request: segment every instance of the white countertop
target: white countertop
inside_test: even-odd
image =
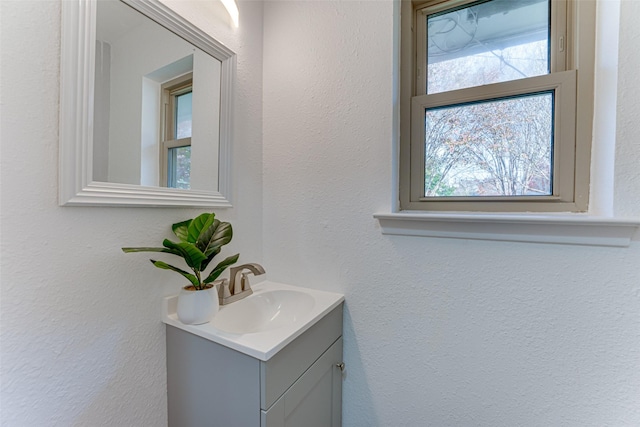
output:
[[[344,301],[344,295],[336,293],[305,288],[267,281],[252,285],[254,295],[275,290],[293,290],[306,293],[314,298],[315,302],[307,316],[299,321],[271,330],[241,334],[230,333],[215,328],[211,322],[200,325],[186,325],[179,321],[176,314],[177,295],[164,298],[162,319],[164,323],[194,334],[261,360],[266,361],[304,332]],[[234,304],[242,303],[241,300],[226,306],[220,306],[220,312]]]

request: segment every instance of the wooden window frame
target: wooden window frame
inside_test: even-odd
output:
[[[400,210],[417,211],[545,212],[585,212],[588,208],[590,164],[593,112],[593,81],[595,38],[595,1],[563,0],[552,0],[551,43],[551,73],[546,75],[446,92],[426,95],[426,85],[416,77],[425,73],[426,49],[422,40],[426,40],[423,12],[433,13],[474,3],[468,0],[444,0],[416,1],[402,0],[401,5],[400,96],[400,145],[399,194]],[[501,98],[550,90],[554,92],[554,175],[552,196],[455,197],[424,197],[424,112],[426,108]]]

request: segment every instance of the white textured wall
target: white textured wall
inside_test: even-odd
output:
[[[640,241],[624,249],[407,237],[382,235],[372,213],[391,209],[392,188],[393,40],[393,7],[390,1],[265,2],[264,83],[264,257],[272,279],[346,293],[345,342],[344,426],[348,427],[395,426],[639,426],[640,418]],[[616,210],[630,216],[640,216],[640,158],[638,113],[640,54],[640,28],[634,22],[640,14],[640,2],[623,0],[617,137]]]
[[[616,147],[616,177],[614,194],[616,202],[616,210],[623,215],[640,215],[640,151],[640,124],[638,120],[640,109],[640,82],[638,78],[638,70],[640,70],[640,29],[637,19],[640,14],[640,3],[636,0],[622,0],[621,7],[619,53],[619,75],[617,121],[618,143]]]
[[[170,223],[200,214],[200,209],[57,207],[57,174],[60,12],[60,1],[1,1],[1,187],[0,392],[0,425],[10,427],[71,426],[166,426],[166,391],[164,329],[159,319],[162,296],[178,292],[181,277],[152,267],[144,254],[122,254],[121,245],[154,245],[170,235]],[[241,28],[231,29],[227,14],[216,2],[182,1],[172,4],[178,11],[238,53],[238,83],[233,170],[233,209],[217,211],[219,217],[233,223],[236,235],[227,252],[240,251],[242,261],[262,261],[261,135],[262,129],[262,3],[240,2]]]

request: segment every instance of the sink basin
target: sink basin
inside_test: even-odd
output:
[[[306,293],[294,290],[270,290],[254,294],[241,300],[222,307],[211,322],[214,327],[226,332],[238,334],[254,333],[276,329],[299,322],[307,316],[314,306],[314,298]]]
[[[252,286],[253,294],[243,299],[221,307],[219,311],[209,323],[198,325],[186,325],[179,321],[176,314],[177,296],[165,297],[163,307],[163,322],[169,326],[178,328],[263,361],[268,360],[339,305],[343,303],[344,295],[268,281],[263,281]]]

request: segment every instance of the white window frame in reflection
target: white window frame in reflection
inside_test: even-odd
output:
[[[193,88],[193,73],[188,73],[162,84],[161,88],[162,94],[161,100],[162,104],[161,136],[160,145],[160,182],[161,186],[172,188],[178,188],[177,184],[177,172],[175,169],[177,165],[172,161],[171,150],[177,148],[191,147],[191,136],[180,138],[177,137],[177,116],[178,104],[177,100],[180,95],[192,92]],[[187,190],[190,187],[179,187]]]

